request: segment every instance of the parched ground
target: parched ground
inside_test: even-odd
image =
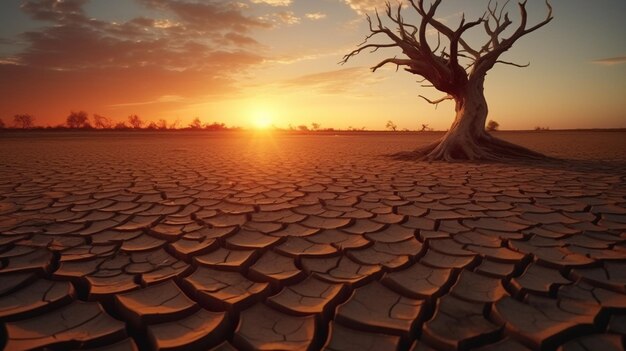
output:
[[[410,150],[435,138],[437,134],[287,135],[182,133],[13,133],[0,135],[0,347],[8,350],[98,348],[102,350],[162,349],[277,350],[444,350],[469,349],[514,351],[528,349],[623,350],[626,328],[626,132],[598,132],[499,133],[501,137],[566,160],[531,164],[428,163],[395,161],[384,154]]]

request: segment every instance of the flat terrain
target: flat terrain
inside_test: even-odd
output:
[[[110,350],[155,349],[193,349],[336,350],[394,350],[469,349],[514,351],[528,349],[623,350],[626,331],[626,132],[501,132],[498,136],[561,159],[537,163],[432,163],[397,161],[385,155],[412,149],[442,135],[435,133],[372,133],[348,135],[302,135],[238,133],[45,133],[0,133],[0,347],[9,350],[99,348]]]

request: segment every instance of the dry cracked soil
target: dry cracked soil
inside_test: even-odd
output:
[[[500,133],[502,137],[561,159],[531,163],[431,163],[393,160],[386,154],[410,149],[436,138],[436,134],[271,135],[267,134],[173,133],[7,133],[0,135],[0,347],[9,350],[131,350],[142,349],[179,350],[509,350],[623,350],[626,329],[626,132],[584,132]]]

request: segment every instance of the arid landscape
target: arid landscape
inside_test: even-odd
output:
[[[58,350],[80,349],[117,350],[153,349],[218,350],[528,350],[623,350],[626,325],[626,132],[498,132],[497,136],[556,158],[544,161],[497,163],[398,161],[387,155],[418,147],[442,136],[438,133],[391,133],[299,134],[260,132],[215,133],[207,132],[44,132],[0,133],[0,347],[9,350],[43,349]]]
[[[624,39],[625,0],[473,0],[13,0],[0,3],[0,351],[98,350],[103,351],[319,351],[622,351],[626,350],[626,43]]]

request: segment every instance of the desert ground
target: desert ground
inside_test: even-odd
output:
[[[442,135],[437,133],[286,134],[256,133],[41,132],[0,134],[0,349],[197,350],[434,350],[623,350],[626,331],[626,132],[550,132],[498,132],[500,137],[559,159],[537,162],[487,163],[434,163],[395,160],[386,155],[412,149]]]

